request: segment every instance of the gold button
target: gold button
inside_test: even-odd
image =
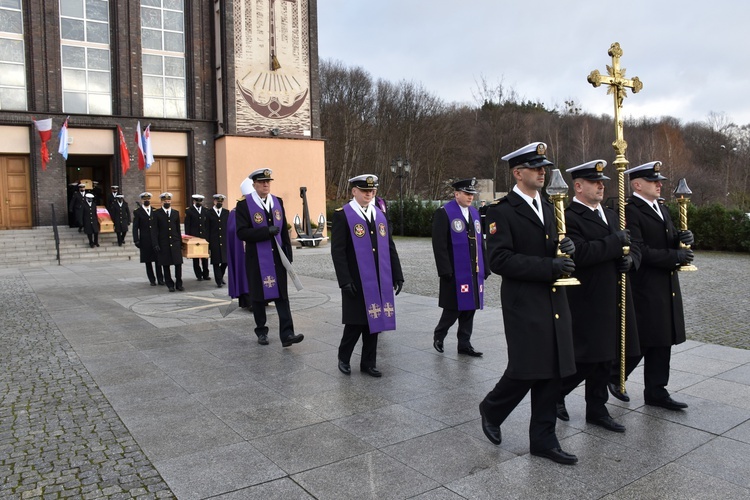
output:
[[[375,250],[377,249],[373,248],[373,252],[377,251]]]
[[[545,235],[546,239],[549,239],[549,235]]]
[[[553,294],[555,291],[556,293],[556,289],[554,286],[552,289]]]
[[[672,294],[673,298],[675,295],[674,291]]]
[[[555,314],[555,319],[559,319],[559,315],[557,314]]]

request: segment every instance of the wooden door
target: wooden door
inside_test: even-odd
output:
[[[159,195],[164,192],[172,192],[172,207],[180,212],[181,218],[184,220],[186,205],[185,178],[185,160],[182,158],[167,158],[161,157],[155,159],[153,164],[145,173],[145,190],[153,194],[152,203],[158,207],[160,204]]]
[[[0,155],[0,229],[26,229],[32,227],[31,195],[29,163],[29,157]]]

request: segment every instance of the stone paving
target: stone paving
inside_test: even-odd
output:
[[[433,296],[436,283],[428,239],[399,238],[396,242],[404,262],[406,287],[397,299],[398,331],[381,335],[377,364],[385,376],[377,380],[355,371],[349,378],[336,370],[336,351],[341,333],[339,292],[333,277],[328,247],[296,250],[294,259],[306,289],[290,294],[296,329],[306,340],[285,350],[276,336],[278,321],[270,308],[271,346],[258,346],[252,331],[252,316],[211,283],[187,278],[185,293],[166,293],[163,287],[149,287],[141,264],[134,262],[91,263],[0,271],[0,296],[4,304],[0,342],[0,498],[75,498],[286,499],[411,498],[428,499],[495,498],[750,498],[750,351],[696,340],[697,335],[719,335],[727,345],[748,346],[747,280],[750,256],[697,253],[698,272],[681,276],[691,340],[674,348],[669,390],[691,405],[684,413],[643,406],[641,367],[629,380],[630,404],[610,401],[610,413],[628,428],[626,434],[614,434],[585,423],[583,391],[580,387],[566,400],[572,419],[556,428],[564,448],[580,456],[576,467],[561,466],[528,454],[528,397],[503,424],[503,444],[494,447],[482,434],[476,405],[502,374],[507,359],[496,276],[488,282],[488,307],[477,313],[473,342],[484,358],[469,358],[456,354],[454,327],[442,356],[431,348],[431,333],[440,313]]]
[[[130,498],[147,499],[172,497],[170,490],[133,438],[27,283],[21,276],[2,276],[0,280],[0,322],[2,329],[0,340],[0,396],[0,498]]]

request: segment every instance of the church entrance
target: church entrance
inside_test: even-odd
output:
[[[67,194],[67,207],[70,207],[70,202],[74,193],[78,190],[77,183],[83,182],[87,187],[85,192],[95,194],[95,205],[106,205],[107,197],[110,191],[110,187],[113,183],[112,172],[112,165],[113,157],[108,155],[74,155],[70,154],[66,162]],[[74,226],[74,217],[68,212],[69,225]]]
[[[30,182],[29,160],[28,156],[12,155],[0,155],[0,229],[4,230],[11,229],[26,229],[32,227],[31,193]]]

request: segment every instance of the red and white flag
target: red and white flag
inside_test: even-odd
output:
[[[118,124],[117,127],[119,137],[120,155],[121,166],[123,176],[129,168],[130,164],[129,151],[127,147],[125,139],[122,128]]]
[[[150,124],[145,128],[143,136],[145,159],[145,168],[148,169],[154,163],[154,159],[151,140],[150,129]]]
[[[46,170],[46,167],[50,159],[49,151],[46,143],[50,140],[52,133],[52,118],[37,121],[32,119],[39,134],[41,141],[41,146],[40,150],[42,163],[42,170]]]
[[[137,124],[135,136],[135,140],[137,148],[138,164],[139,170],[143,170],[146,166],[145,153],[141,131],[140,121],[138,121]]]

